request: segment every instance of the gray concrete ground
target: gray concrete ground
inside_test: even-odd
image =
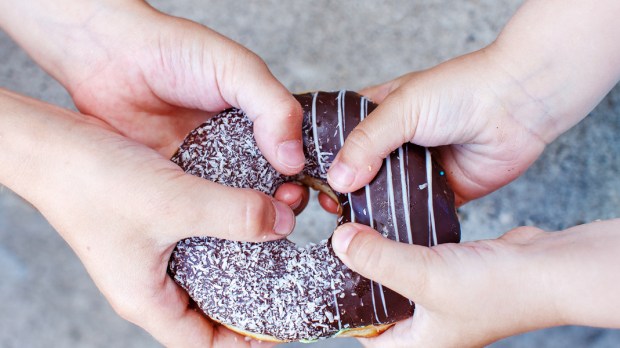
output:
[[[341,1],[238,1],[158,0],[151,3],[163,11],[203,23],[244,44],[264,58],[277,77],[293,91],[355,89],[387,80],[407,72],[428,67],[447,59],[482,47],[492,41],[505,22],[520,4],[519,0]],[[117,317],[91,281],[75,255],[36,210],[6,189],[0,191],[0,347],[158,347],[149,334]],[[593,220],[620,216],[620,92],[616,87],[587,119],[549,146],[541,158],[523,177],[501,190],[461,208],[463,235],[466,240],[496,237],[515,226],[532,225],[554,230]],[[67,107],[73,107],[69,97],[59,85],[42,71],[4,34],[0,33],[0,86]],[[615,347],[620,345],[620,331],[572,327],[562,327],[513,337],[496,343],[494,347],[570,346]],[[297,233],[311,239],[318,239],[314,231],[329,231],[334,220],[320,211],[315,204],[300,220]],[[319,343],[316,347],[358,347],[354,340],[332,340]]]

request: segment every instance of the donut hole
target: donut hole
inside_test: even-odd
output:
[[[310,190],[310,199],[307,206],[303,212],[297,216],[296,225],[294,231],[288,238],[300,247],[304,247],[311,243],[317,243],[322,240],[327,239],[330,237],[337,225],[337,216],[324,210],[319,203],[318,198],[318,192],[314,190]]]

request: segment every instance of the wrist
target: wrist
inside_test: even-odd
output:
[[[577,325],[612,328],[620,328],[620,319],[617,314],[620,310],[620,300],[616,295],[620,286],[620,275],[617,271],[617,266],[620,261],[620,255],[617,251],[620,244],[620,219],[615,219],[576,226],[560,232],[550,233],[536,245],[532,247],[541,258],[538,271],[541,277],[545,277],[549,289],[552,293],[549,299],[556,310],[556,316],[562,321],[557,325]]]
[[[499,239],[492,242],[497,255],[503,255],[495,264],[493,275],[497,280],[492,292],[498,297],[497,303],[502,304],[493,308],[489,308],[489,312],[498,314],[490,319],[489,326],[495,325],[495,340],[526,332],[565,324],[563,318],[558,315],[558,309],[554,300],[555,294],[553,286],[549,278],[549,274],[552,270],[543,269],[548,263],[549,254],[545,252],[541,241],[551,237],[552,233],[544,232],[534,227],[521,227],[507,233]]]
[[[139,26],[138,18],[143,19],[145,12],[156,13],[143,0],[71,0],[47,1],[38,0],[18,1],[0,0],[0,25],[41,67],[67,87],[88,76],[90,71],[96,71],[112,53],[134,38],[138,30],[129,26]]]
[[[616,83],[620,77],[620,46],[615,38],[617,16],[620,12],[618,1],[608,0],[593,3],[574,0],[567,1],[553,0],[549,1],[528,1],[519,10],[502,31],[497,40],[486,49],[491,60],[490,68],[503,77],[494,86],[508,111],[534,131],[545,142],[550,142],[584,118]]]
[[[0,89],[0,154],[0,184],[4,185],[39,208],[43,197],[54,200],[55,195],[49,192],[64,192],[56,187],[60,183],[70,188],[72,182],[66,179],[66,169],[68,165],[79,161],[79,150],[89,144],[89,140],[82,135],[84,130],[94,126],[107,128],[104,124],[93,118],[88,118],[61,108],[54,106],[5,90]]]

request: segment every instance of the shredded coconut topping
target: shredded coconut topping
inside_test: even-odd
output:
[[[338,314],[337,297],[343,295],[343,284],[353,273],[336,257],[326,241],[300,248],[288,240],[260,243],[248,243],[209,238],[196,237],[180,241],[173,253],[169,268],[175,280],[184,287],[205,313],[215,320],[249,332],[269,335],[282,340],[311,340],[332,336],[342,328]],[[189,134],[184,143],[172,159],[189,173],[228,186],[240,188],[252,188],[271,195],[284,181],[297,179],[283,176],[274,169],[262,155],[255,142],[252,132],[252,123],[241,110],[231,109],[213,118]],[[304,134],[307,163],[304,171],[307,175],[324,178],[328,167],[321,167],[315,157],[309,154],[316,150],[312,132],[305,121]]]
[[[344,294],[344,285],[347,279],[351,279],[352,273],[332,252],[325,241],[302,248],[287,240],[260,243],[236,242],[212,238],[190,238],[178,244],[170,266],[176,281],[184,287],[203,310],[213,319],[246,331],[273,336],[285,341],[302,340],[311,340],[332,336],[339,331],[339,318],[335,299]]]

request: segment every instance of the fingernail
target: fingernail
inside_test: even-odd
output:
[[[290,206],[290,208],[294,211],[298,208],[299,208],[303,200],[303,196],[301,197]]]
[[[353,171],[349,166],[344,163],[338,161],[330,167],[327,175],[329,180],[334,184],[340,188],[346,188],[350,187],[353,183],[355,177],[355,173]]]
[[[304,165],[304,157],[302,149],[302,145],[301,141],[295,140],[291,140],[282,143],[278,146],[277,151],[277,159],[279,163],[286,167],[296,169]]]
[[[279,235],[286,236],[290,234],[293,230],[295,225],[295,217],[293,212],[288,205],[279,201],[273,200],[276,215],[275,218],[274,228],[274,232]]]
[[[332,247],[336,253],[341,255],[346,254],[348,249],[349,245],[354,237],[359,231],[355,227],[348,224],[346,224],[339,227],[335,232],[332,238]]]

